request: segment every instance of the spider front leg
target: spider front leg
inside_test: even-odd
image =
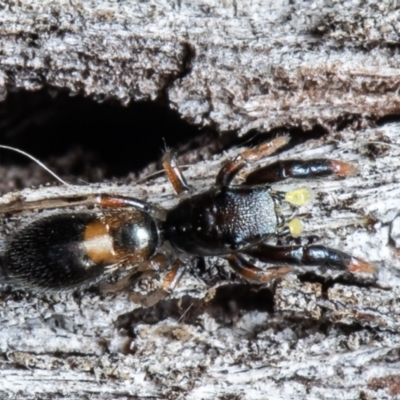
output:
[[[287,160],[279,161],[258,169],[247,175],[245,183],[250,185],[257,184],[272,183],[282,181],[289,178],[303,179],[312,178],[324,177],[332,175],[345,176],[353,174],[355,169],[352,165],[338,160],[320,159],[312,159],[310,160]]]
[[[268,156],[274,153],[280,148],[284,146],[289,142],[289,138],[286,136],[282,136],[274,139],[269,142],[260,145],[253,149],[246,150],[241,153],[236,157],[227,161],[222,167],[219,172],[216,178],[216,186],[229,186],[232,181],[241,169],[243,169],[247,164]]]
[[[343,252],[320,245],[300,246],[273,246],[264,244],[260,244],[244,252],[258,259],[263,262],[270,263],[287,263],[295,265],[329,266],[335,269],[344,270],[353,273],[362,273],[373,274],[376,270],[375,266],[365,261],[347,254]]]

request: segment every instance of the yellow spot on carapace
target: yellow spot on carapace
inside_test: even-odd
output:
[[[298,236],[300,236],[303,231],[303,226],[301,220],[297,218],[293,218],[288,224],[289,230],[290,230],[290,234],[295,237]]]
[[[305,188],[300,188],[302,189],[297,189],[292,191],[286,192],[285,197],[285,201],[295,206],[300,206],[305,204],[309,202],[311,198],[311,192],[310,190]]]

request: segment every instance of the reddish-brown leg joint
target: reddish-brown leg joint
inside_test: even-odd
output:
[[[169,152],[163,156],[162,163],[165,172],[168,178],[177,194],[189,192],[189,187],[178,164],[174,155]]]
[[[165,291],[170,291],[174,289],[179,282],[183,275],[185,270],[185,266],[181,260],[177,259],[174,264],[172,268],[166,275],[163,282],[162,286]]]
[[[248,163],[254,162],[260,159],[268,156],[272,154],[282,147],[286,145],[289,141],[289,136],[282,136],[274,139],[269,142],[260,145],[253,149],[243,151],[240,155],[232,159],[227,161],[222,167],[219,172],[216,178],[216,185],[223,186],[228,186],[232,181],[240,170],[244,168]]]
[[[287,266],[281,267],[275,267],[267,270],[263,270],[251,264],[247,260],[237,254],[233,254],[229,256],[228,260],[231,267],[234,271],[243,277],[247,279],[263,283],[267,282],[273,279],[281,277],[287,274],[292,271],[292,268]]]

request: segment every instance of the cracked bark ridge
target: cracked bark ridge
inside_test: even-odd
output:
[[[219,2],[203,0],[171,2],[155,0],[140,3],[131,1],[26,0],[18,3],[6,2],[0,10],[0,49],[0,92],[3,99],[8,91],[20,88],[34,90],[49,86],[68,89],[72,94],[81,93],[99,100],[115,98],[124,103],[134,100],[161,98],[189,121],[204,126],[209,125],[222,132],[235,130],[244,133],[252,129],[265,130],[284,125],[300,126],[309,129],[317,124],[326,126],[344,123],[349,117],[364,121],[399,112],[398,77],[400,58],[397,48],[400,28],[400,12],[395,1],[384,0],[378,3],[371,0],[360,6],[351,1],[316,1],[311,8],[308,2],[278,2],[252,1],[251,6],[243,0]]]
[[[358,170],[354,176],[277,184],[283,190],[304,186],[312,190],[314,197],[312,202],[299,208],[295,214],[304,221],[303,243],[316,242],[345,251],[374,263],[378,269],[375,277],[350,276],[336,270],[296,266],[294,272],[281,280],[262,287],[237,279],[221,259],[207,258],[202,265],[193,263],[171,296],[150,309],[142,308],[128,300],[128,293],[102,294],[95,287],[72,294],[47,295],[12,289],[2,283],[0,294],[2,328],[0,332],[0,387],[3,398],[84,398],[91,395],[101,399],[117,398],[207,399],[226,398],[257,399],[266,397],[280,399],[389,399],[399,397],[399,368],[398,353],[400,345],[399,271],[400,265],[397,232],[400,190],[399,123],[390,123],[379,127],[338,132],[294,146],[279,154],[253,164],[252,168],[284,158],[317,158],[326,156],[352,163]],[[22,196],[31,200],[60,193],[104,191],[110,193],[129,194],[168,208],[178,201],[165,177],[158,177],[136,185],[104,184],[65,187],[48,186],[11,193],[0,198],[3,203]],[[244,150],[236,148],[186,168],[185,175],[196,191],[203,191],[211,185],[222,162]],[[8,236],[22,224],[47,213],[30,212],[19,216],[2,216],[0,228],[0,253],[4,251]]]

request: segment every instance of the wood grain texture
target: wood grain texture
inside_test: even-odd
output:
[[[400,196],[399,123],[373,124],[377,119],[399,114],[399,8],[393,1],[355,3],[351,1],[281,2],[251,1],[131,1],[25,0],[0,4],[0,85],[1,99],[14,90],[63,89],[99,100],[118,99],[122,104],[141,99],[161,99],[190,122],[225,132],[267,131],[277,127],[301,127],[303,131],[289,131],[295,141],[304,142],[268,159],[330,157],[354,163],[358,173],[346,179],[325,179],[300,183],[314,191],[313,201],[295,211],[304,224],[303,243],[319,242],[373,262],[378,268],[376,276],[346,276],[337,271],[299,266],[286,278],[262,287],[239,280],[222,259],[208,258],[202,263],[189,262],[187,273],[171,296],[148,310],[130,301],[128,292],[105,294],[96,287],[69,294],[39,294],[13,288],[2,281],[0,288],[0,392],[2,398],[53,398],[261,399],[373,399],[400,398],[399,349],[400,345],[399,270],[400,225],[398,213]],[[105,184],[64,187],[46,186],[12,193],[0,198],[0,204],[21,197],[28,200],[68,193],[102,192],[128,194],[170,209],[178,200],[164,176],[136,184]],[[237,147],[186,168],[184,174],[197,193],[210,187],[223,161],[241,151]],[[4,251],[11,234],[25,223],[55,211],[0,217],[0,253]],[[133,286],[132,291],[143,292],[159,284],[160,276]],[[323,126],[327,135],[308,141],[304,131]],[[14,172],[1,169],[3,189]],[[280,189],[299,187],[299,183],[289,182]]]
[[[187,120],[203,126],[209,125],[222,132],[234,130],[244,133],[252,129],[264,130],[288,124],[309,129],[315,125],[336,125],[353,116],[365,121],[398,112],[400,106],[398,96],[398,74],[400,59],[396,44],[399,40],[399,10],[396,2],[389,1],[356,3],[349,1],[317,1],[310,4],[306,2],[225,1],[221,3],[210,1],[134,1],[24,0],[14,3],[5,3],[0,11],[1,27],[0,89],[3,99],[9,89],[25,88],[32,91],[48,85],[91,96],[98,100],[114,98],[126,103],[132,100],[163,98]]]
[[[298,157],[303,159],[326,156],[352,162],[358,169],[353,177],[284,183],[276,186],[283,190],[301,185],[313,190],[313,202],[298,209],[295,214],[304,221],[303,243],[316,241],[374,262],[378,270],[375,276],[349,276],[337,271],[299,266],[284,279],[261,287],[233,276],[223,259],[207,258],[201,271],[193,260],[179,286],[170,297],[148,310],[130,301],[127,292],[105,294],[93,289],[73,294],[46,295],[14,290],[3,284],[0,341],[2,355],[1,386],[4,393],[42,397],[46,394],[60,397],[93,395],[97,398],[214,398],[258,399],[268,397],[281,399],[384,398],[396,398],[397,393],[400,316],[398,301],[400,292],[397,226],[400,191],[398,171],[400,144],[398,137],[399,125],[395,123],[359,131],[348,130],[304,143],[253,165],[252,168],[277,159]],[[178,201],[165,177],[160,177],[145,183],[124,186],[108,184],[30,189],[5,195],[0,202],[22,198],[29,200],[69,193],[105,192],[134,195],[167,208],[172,207]],[[223,160],[239,153],[239,148],[187,168],[184,173],[196,193],[211,185]],[[47,213],[26,212],[22,215],[2,218],[0,252],[14,230],[33,219],[40,218]],[[146,282],[140,282],[132,291],[147,290]],[[161,280],[156,276],[151,279],[153,290]],[[358,140],[346,141],[356,135]]]

